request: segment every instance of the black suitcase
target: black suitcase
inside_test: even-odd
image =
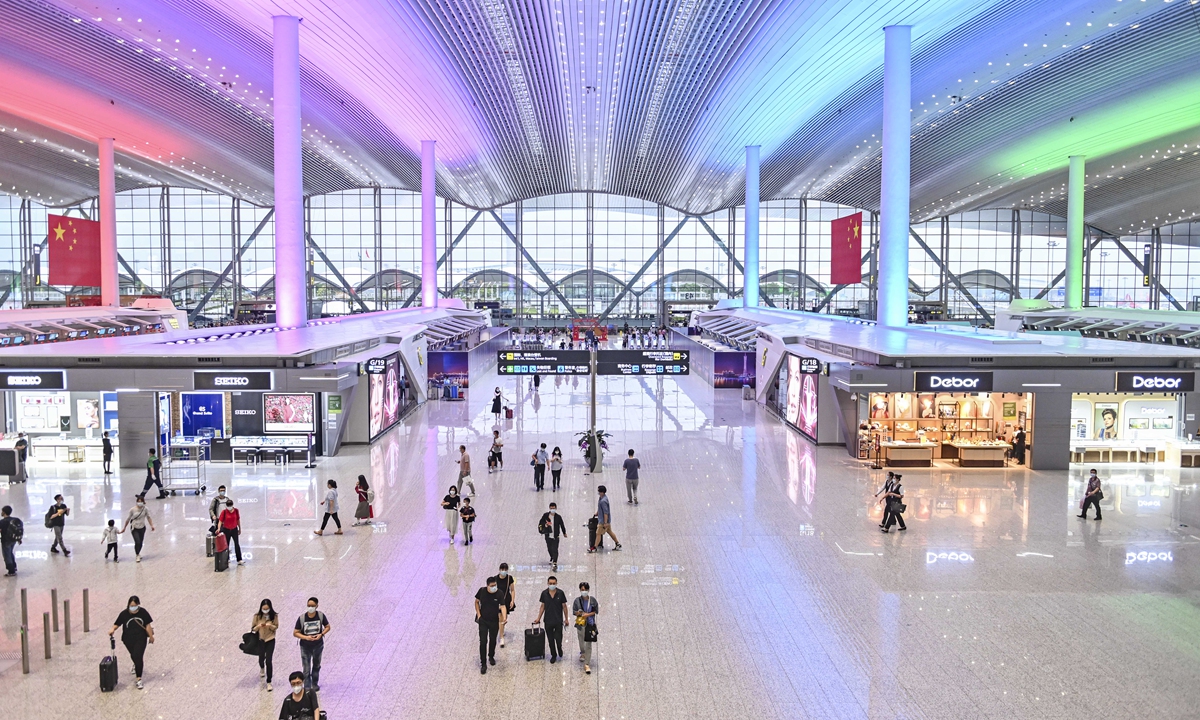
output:
[[[215,572],[223,572],[227,570],[229,565],[229,550],[227,549],[214,553],[214,566]]]
[[[215,553],[215,538],[213,534],[208,534],[205,539],[206,545],[206,557],[213,557]]]
[[[528,661],[545,658],[546,650],[546,638],[544,629],[534,623],[532,627],[526,629],[524,633],[524,649],[525,659]]]
[[[596,546],[598,523],[598,517],[592,517],[587,523],[589,543],[588,548],[595,548]]]
[[[100,681],[100,688],[102,692],[110,692],[115,690],[118,678],[118,673],[115,650],[115,639],[110,636],[110,643],[112,648],[113,654],[104,657],[100,663],[99,669]]]

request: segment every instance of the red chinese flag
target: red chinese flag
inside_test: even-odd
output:
[[[48,283],[52,285],[97,287],[101,285],[101,222],[63,216],[48,215],[48,235],[49,257]]]
[[[862,212],[831,221],[832,246],[831,251],[831,282],[836,285],[856,284],[862,282]]]

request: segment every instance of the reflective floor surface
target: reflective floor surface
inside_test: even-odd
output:
[[[150,502],[157,530],[149,535],[143,563],[134,564],[131,537],[123,534],[120,565],[102,560],[101,527],[130,508],[143,473],[129,470],[107,485],[96,467],[38,465],[29,484],[0,488],[0,499],[27,521],[17,578],[1,578],[0,708],[17,718],[277,718],[289,672],[300,667],[298,648],[287,630],[313,594],[332,624],[324,655],[320,699],[330,718],[630,718],[1186,718],[1200,714],[1199,505],[1196,470],[1105,469],[1104,521],[1077,520],[1081,471],[908,470],[908,531],[882,535],[873,495],[882,478],[835,447],[816,448],[736,391],[714,391],[697,378],[600,380],[599,426],[613,434],[607,470],[587,476],[574,442],[587,423],[588,393],[585,379],[547,380],[535,394],[526,379],[502,381],[517,413],[502,425],[508,467],[490,476],[484,460],[494,420],[487,409],[494,377],[477,383],[468,401],[427,403],[373,447],[349,447],[315,469],[210,465],[208,486],[226,482],[243,513],[247,564],[217,575],[203,552],[207,501],[188,495]],[[546,550],[534,524],[552,498],[568,520],[558,578],[571,590],[585,578],[602,604],[595,673],[583,675],[573,633],[566,636],[567,663],[524,662],[520,642],[548,573]],[[148,650],[145,691],[133,689],[127,656],[120,654],[121,683],[115,693],[99,692],[97,663],[109,651],[103,634],[132,593],[154,616],[158,642]],[[512,565],[519,584],[508,644],[487,676],[479,675],[472,596],[503,560]],[[448,544],[439,502],[456,473],[457,445],[470,447],[478,489],[475,545]],[[270,597],[283,616],[274,694],[263,691],[255,662],[236,648],[258,601]],[[588,555],[585,528],[602,482],[611,488],[615,529],[625,549]],[[534,492],[528,457],[539,441],[563,447],[567,460],[561,492]],[[44,660],[41,620],[52,587],[72,603],[73,645],[54,632],[52,660]],[[73,556],[51,555],[41,516],[57,491],[74,510],[65,531]],[[339,480],[345,535],[314,537],[321,488],[328,477]],[[375,527],[351,527],[354,478],[363,472],[377,491]],[[643,463],[639,506],[627,505],[618,461],[632,446]],[[19,659],[20,588],[29,588],[32,673],[22,677]],[[82,589],[90,589],[91,633],[81,632]]]

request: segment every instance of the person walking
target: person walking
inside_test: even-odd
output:
[[[219,528],[218,521],[218,517],[225,505],[227,499],[226,492],[226,486],[220,484],[216,494],[209,504],[209,512],[212,525],[210,529],[210,533],[215,535]]]
[[[454,543],[457,532],[458,524],[460,516],[459,511],[460,500],[456,486],[451,485],[448,489],[447,495],[442,500],[441,505],[445,511],[445,528],[449,535],[449,540],[451,545]]]
[[[550,563],[553,569],[557,570],[557,564],[559,551],[560,533],[562,538],[568,538],[562,516],[557,513],[557,504],[551,501],[548,511],[541,516],[538,527],[540,533],[544,535],[548,553],[550,558]]]
[[[70,508],[64,503],[62,494],[55,494],[54,503],[47,511],[45,525],[53,531],[54,538],[50,551],[55,554],[59,553],[60,547],[64,556],[69,557],[71,553],[63,541],[63,534],[65,526],[65,517],[70,514]]]
[[[557,446],[555,446],[550,457],[550,467],[552,478],[552,490],[557,491],[560,486],[563,463],[562,450]]]
[[[537,491],[541,491],[544,487],[545,473],[548,457],[545,443],[541,443],[540,446],[531,456],[533,462],[535,487]]]
[[[884,496],[887,520],[881,532],[888,533],[892,525],[898,523],[900,531],[905,531],[906,527],[903,517],[905,507],[903,503],[904,493],[900,474],[896,474],[891,488]]]
[[[292,634],[299,640],[305,690],[320,691],[319,683],[320,669],[325,637],[331,629],[326,616],[318,610],[319,600],[315,597],[310,597],[307,601],[307,609],[297,620]]]
[[[23,522],[18,518],[12,516],[13,510],[11,506],[5,505],[0,510],[0,545],[6,570],[6,576],[11,577],[17,575],[17,568],[14,550],[15,546],[23,543]]]
[[[334,521],[337,528],[334,534],[339,535],[343,534],[339,516],[338,517],[339,507],[336,481],[331,479],[327,481],[327,491],[322,504],[325,508],[323,520],[320,529],[313,532],[318,536],[322,535],[331,517]]]
[[[1026,441],[1026,434],[1023,427],[1018,427],[1012,439],[1012,455],[1018,465],[1025,465]]]
[[[146,526],[149,525],[151,532],[155,530],[148,508],[146,507],[144,495],[138,495],[134,506],[128,514],[120,532],[124,532],[126,528],[130,529],[135,544],[135,562],[141,562],[141,552],[144,541]]]
[[[459,512],[463,528],[464,540],[464,545],[470,545],[473,541],[473,525],[476,518],[476,511],[471,505],[469,497],[464,497]]]
[[[500,388],[496,387],[494,391],[491,407],[491,412],[494,416],[495,423],[499,424],[501,417],[503,396]]]
[[[488,664],[495,665],[494,655],[500,626],[507,621],[507,610],[502,602],[496,576],[488,577],[486,587],[480,588],[475,595],[475,620],[478,625],[479,643],[479,651],[481,674],[486,674]]]
[[[359,475],[355,488],[358,499],[353,526],[368,525],[372,523],[373,513],[372,505],[374,497],[374,492],[370,490],[369,485],[364,475]]]
[[[509,574],[509,565],[501,562],[497,576],[497,583],[502,604],[506,610],[506,616],[512,614],[516,607],[515,600],[515,589],[516,581],[514,577]],[[499,644],[501,648],[505,647],[505,630],[506,622],[501,622],[499,628]]]
[[[147,466],[147,475],[141,495],[145,496],[155,484],[159,487],[159,492],[155,499],[162,499],[168,496],[161,481],[161,472],[162,464],[154,448],[150,448],[148,452]]]
[[[887,473],[884,485],[875,493],[875,497],[880,498],[877,502],[883,504],[884,508],[884,512],[879,525],[881,528],[887,525],[890,515],[886,494],[890,492],[895,482],[895,474],[892,470]]]
[[[112,475],[111,464],[114,450],[108,431],[102,433],[102,455],[103,473],[106,475]]]
[[[570,620],[570,616],[567,609],[568,599],[565,593],[557,588],[557,578],[552,575],[547,579],[547,587],[541,593],[539,600],[540,606],[534,624],[540,623],[545,615],[544,628],[549,641],[550,663],[555,664],[564,654],[562,647],[563,630]]]
[[[591,596],[589,583],[585,581],[579,583],[580,596],[573,601],[572,607],[580,650],[580,659],[584,664],[584,672],[591,675],[591,665],[593,645],[598,636],[598,630],[596,624],[596,616],[598,612],[598,603],[595,598]]]
[[[489,474],[494,471],[498,471],[503,469],[503,461],[502,452],[504,444],[501,438],[499,430],[493,430],[493,436],[489,456]]]
[[[134,595],[129,597],[126,608],[117,617],[108,634],[111,638],[118,628],[122,629],[122,641],[130,655],[133,665],[136,687],[143,690],[144,655],[147,648],[147,643],[151,644],[155,641],[151,615],[142,607],[138,596]]]
[[[115,520],[110,519],[107,524],[102,533],[102,544],[106,544],[105,559],[107,562],[109,553],[112,553],[114,562],[119,562],[118,553],[118,536],[120,531],[115,527]]]
[[[628,456],[623,462],[623,468],[625,472],[625,481],[627,492],[627,504],[638,504],[637,494],[639,481],[640,460],[634,457],[635,453],[634,449],[628,449]]]
[[[256,632],[260,641],[258,660],[260,675],[264,680],[267,691],[273,691],[272,683],[273,671],[273,655],[276,644],[276,635],[279,625],[278,617],[270,599],[263,599],[260,605],[260,610],[252,618],[251,632]]]
[[[456,462],[459,466],[459,472],[457,482],[457,487],[461,495],[461,493],[464,482],[470,487],[470,494],[472,497],[476,495],[476,491],[471,474],[471,460],[465,445],[459,445],[460,457]]]
[[[611,525],[611,516],[610,503],[606,493],[607,489],[604,485],[600,485],[597,489],[599,496],[597,514],[598,525],[596,535],[598,545],[605,534],[609,535],[615,543],[613,550],[621,550],[622,546],[612,530]],[[596,547],[592,546],[588,551],[590,554],[596,552]]]
[[[227,541],[234,546],[237,565],[245,565],[240,548],[240,511],[234,507],[234,502],[232,498],[228,498],[218,519],[221,533],[225,535]]]
[[[1085,493],[1085,497],[1081,503],[1081,513],[1077,517],[1086,520],[1089,507],[1095,506],[1095,520],[1102,520],[1102,513],[1100,505],[1100,500],[1104,498],[1101,488],[1101,484],[1096,469],[1091,469]]]
[[[286,696],[280,711],[279,720],[320,720],[321,713],[318,699],[315,691],[306,690],[304,672],[296,671],[289,676],[289,682],[292,692]]]

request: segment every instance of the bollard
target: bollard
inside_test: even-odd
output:
[[[86,588],[83,589],[83,628],[85,633],[90,632],[89,605],[89,590]]]
[[[30,674],[29,646],[28,635],[28,628],[25,624],[20,629],[21,650],[22,658],[22,670],[23,674]]]
[[[52,609],[52,627],[54,632],[59,632],[59,621],[58,598],[57,589],[51,589]]]
[[[69,598],[63,602],[63,619],[64,637],[65,645],[71,645],[71,623],[70,602]]]
[[[51,659],[51,627],[50,612],[44,612],[43,615],[44,641],[44,647],[45,659]]]
[[[21,610],[22,626],[28,628],[28,613],[27,590],[26,588],[21,588]]]

